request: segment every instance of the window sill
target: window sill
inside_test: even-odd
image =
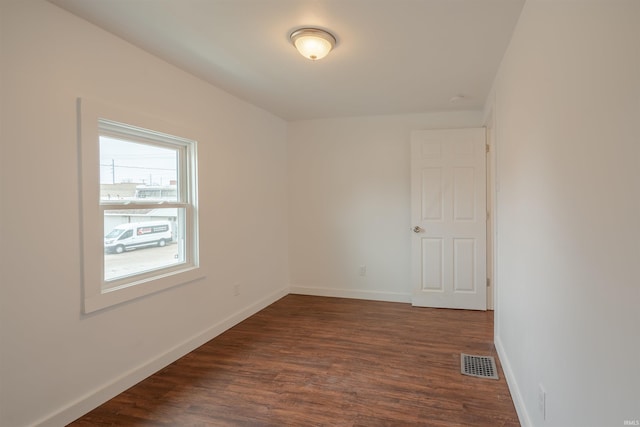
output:
[[[84,313],[89,314],[118,304],[147,296],[170,288],[179,286],[202,279],[207,276],[204,268],[196,266],[191,266],[148,279],[131,282],[126,286],[124,286],[103,290],[94,295],[87,295],[84,299]]]

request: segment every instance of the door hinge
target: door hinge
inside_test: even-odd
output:
[[[486,152],[489,153],[490,149],[490,145],[488,144],[485,145],[486,149]]]
[[[491,286],[491,282],[490,278],[487,278],[486,281],[486,286],[489,287]]]

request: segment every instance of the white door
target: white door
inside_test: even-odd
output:
[[[413,132],[411,138],[412,268],[413,293],[412,304],[418,306],[486,310],[486,197],[485,128],[468,129],[427,130]]]

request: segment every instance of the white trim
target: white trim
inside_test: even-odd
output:
[[[506,380],[520,423],[522,427],[532,427],[533,425],[526,408],[525,404],[510,363],[499,336],[494,336],[494,343]]]
[[[488,201],[486,208],[489,215],[487,223],[487,229],[491,232],[490,247],[487,244],[487,259],[491,259],[491,265],[487,264],[487,276],[490,280],[491,288],[490,286],[491,299],[488,291],[487,296],[488,302],[487,309],[496,311],[497,285],[497,238],[497,187],[496,182],[497,160],[496,116],[495,111],[495,104],[491,104],[488,108],[488,114],[484,123],[487,134],[486,142],[489,149],[487,153],[486,161],[489,166],[486,171],[487,185],[487,192],[486,197]],[[490,239],[487,239],[488,244]]]
[[[89,313],[173,287],[192,282],[206,276],[206,268],[200,268],[198,248],[197,159],[197,142],[194,138],[177,137],[173,135],[188,135],[188,132],[162,120],[91,100],[77,98],[77,109],[80,186],[83,312]],[[116,208],[129,209],[152,206],[167,208],[185,208],[184,228],[187,240],[184,263],[121,279],[109,284],[109,289],[105,289],[104,272],[104,212]],[[147,203],[132,203],[122,207],[120,203],[101,202],[99,194],[100,183],[99,158],[99,142],[102,129],[111,135],[130,138],[135,141],[144,140],[146,144],[155,141],[155,136],[161,140],[156,144],[170,146],[177,151],[179,174],[178,183],[181,187],[179,200],[155,205]]]
[[[88,393],[66,406],[34,423],[33,427],[54,427],[68,424],[148,377],[236,325],[244,320],[277,301],[289,293],[287,288],[283,288],[231,315],[201,332],[196,334],[155,357],[126,372],[120,376]]]
[[[128,278],[127,286],[115,287],[111,289],[106,289],[97,294],[89,295],[85,287],[84,310],[85,313],[91,313],[113,305],[132,300],[166,290],[173,287],[179,286],[199,280],[203,279],[207,274],[207,269],[202,267],[188,266],[179,266],[179,268],[163,273],[162,271],[154,270],[154,274],[147,278],[142,278],[138,280],[132,280]],[[141,273],[137,276],[143,276]]]
[[[325,288],[297,286],[291,286],[290,293],[293,294],[330,297],[357,299],[380,301],[392,302],[411,303],[411,293],[399,293],[382,291],[362,290],[345,289],[337,288]]]

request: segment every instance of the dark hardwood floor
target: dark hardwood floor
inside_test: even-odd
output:
[[[460,353],[493,355],[499,363],[493,344],[493,313],[489,312],[418,308],[406,304],[344,299],[289,295],[77,420],[70,426],[410,426],[520,426],[500,365],[498,381],[460,375]]]

